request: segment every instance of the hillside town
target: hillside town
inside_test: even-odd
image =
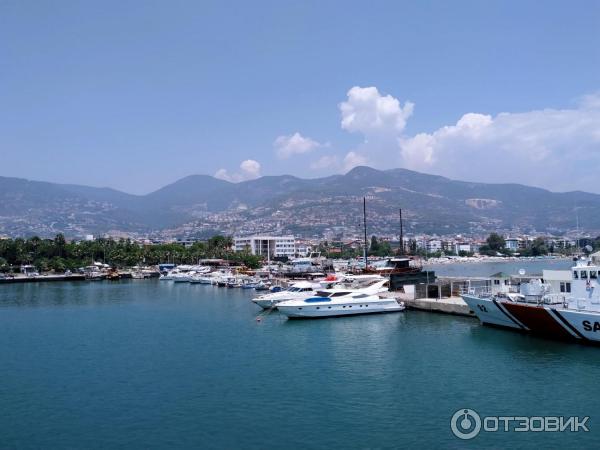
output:
[[[5,236],[0,238],[0,270],[5,272],[24,264],[32,264],[42,271],[62,271],[98,261],[102,261],[118,267],[128,267],[145,264],[178,263],[195,263],[204,258],[226,258],[249,267],[256,267],[269,261],[287,261],[317,254],[332,259],[361,259],[365,253],[365,237],[358,235],[342,237],[333,233],[318,239],[309,239],[288,235],[269,234],[227,237],[216,235],[208,239],[155,239],[105,235],[101,236],[87,235],[82,239],[66,239],[61,233],[53,239],[43,239],[36,237],[11,239]],[[518,236],[493,233],[486,236],[438,236],[416,235],[403,236],[401,246],[399,236],[383,236],[369,235],[367,242],[367,255],[374,257],[387,257],[397,255],[406,255],[436,262],[479,260],[490,258],[536,257],[545,255],[568,256],[592,252],[600,249],[600,237],[561,237],[524,235]]]

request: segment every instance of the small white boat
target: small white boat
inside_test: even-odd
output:
[[[326,289],[316,292],[314,296],[280,302],[277,306],[280,312],[290,318],[319,318],[378,313],[397,312],[405,309],[404,303],[393,298],[379,296],[388,289],[388,280],[378,282],[364,289],[352,289],[340,288]]]
[[[174,283],[189,282],[195,274],[195,272],[191,271],[187,271],[189,272],[181,272],[173,275],[172,280]]]
[[[179,268],[175,268],[164,274],[160,275],[159,280],[166,281],[172,281],[177,276],[183,274],[183,273]]]

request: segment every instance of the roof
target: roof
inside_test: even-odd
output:
[[[503,272],[499,272],[490,276],[490,278],[510,278],[510,275],[507,274]]]

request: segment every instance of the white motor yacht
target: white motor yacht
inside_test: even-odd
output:
[[[376,313],[397,312],[405,309],[404,303],[392,298],[379,296],[388,289],[390,283],[386,280],[374,282],[371,286],[361,289],[349,289],[340,287],[318,291],[312,296],[281,302],[277,306],[280,312],[290,318],[313,318],[332,317]]]
[[[252,301],[263,309],[268,309],[276,307],[282,301],[305,298],[320,289],[321,285],[304,281],[302,282],[295,283],[288,288],[277,292],[272,292],[253,298]]]

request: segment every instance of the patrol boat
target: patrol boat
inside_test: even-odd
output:
[[[572,340],[584,343],[600,343],[600,286],[598,280],[600,273],[600,266],[586,260],[579,260],[571,270],[571,280],[560,288],[566,292],[552,292],[550,286],[538,280],[522,284],[518,292],[498,293],[492,296],[489,292],[472,290],[461,296],[483,324],[503,327],[533,333],[551,338]]]

